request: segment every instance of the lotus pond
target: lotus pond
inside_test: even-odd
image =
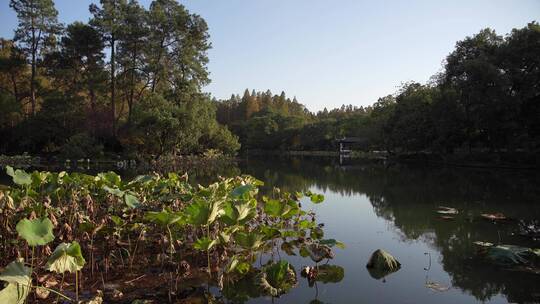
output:
[[[336,160],[315,158],[252,159],[226,170],[223,175],[247,174],[240,177],[207,177],[200,187],[183,174],[120,174],[26,173],[13,169],[2,179],[13,186],[0,190],[1,227],[0,278],[4,284],[0,298],[22,303],[61,303],[113,303],[375,303],[540,303],[540,276],[538,255],[540,246],[540,177],[536,172],[373,164],[360,162],[341,165]],[[396,268],[389,272],[365,267],[376,249],[382,249],[394,256]]]

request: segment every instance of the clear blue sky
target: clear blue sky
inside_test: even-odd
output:
[[[247,88],[258,90],[270,89],[275,93],[286,92],[288,96],[295,96],[311,110],[337,107],[342,104],[369,105],[376,101],[378,97],[393,93],[402,82],[412,80],[424,82],[441,68],[442,61],[453,48],[456,41],[473,34],[485,27],[491,27],[501,34],[506,34],[514,27],[522,27],[532,20],[540,21],[540,0],[457,0],[447,1],[421,0],[395,1],[323,0],[180,0],[191,11],[204,17],[209,25],[213,49],[209,52],[212,83],[204,89],[218,98],[227,98],[233,93],[241,93]],[[88,4],[99,0],[55,0],[61,22],[68,23],[77,20],[89,20]],[[11,38],[17,22],[15,14],[8,6],[10,0],[0,0],[0,36]],[[147,8],[151,0],[139,0]]]

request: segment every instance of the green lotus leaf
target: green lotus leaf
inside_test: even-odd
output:
[[[281,295],[287,292],[295,286],[297,282],[296,273],[293,267],[286,261],[283,260],[278,262],[265,266],[258,277],[259,286],[262,288],[263,292],[269,295],[276,297]]]
[[[125,193],[125,192],[117,188],[112,188],[108,186],[105,185],[101,188],[110,194],[119,197],[123,197]]]
[[[18,185],[29,185],[33,182],[32,181],[31,175],[20,169],[14,170],[12,167],[8,166],[6,168],[6,173],[10,176],[11,176],[14,183]]]
[[[185,211],[188,217],[188,222],[193,225],[199,226],[204,225],[209,225],[215,221],[217,217],[221,215],[225,212],[219,202],[208,202],[201,199],[197,199],[185,209]]]
[[[182,220],[182,216],[178,213],[171,212],[167,210],[163,210],[159,212],[148,212],[144,215],[144,219],[151,222],[158,224],[162,226],[168,226],[178,222]]]
[[[249,233],[241,232],[237,232],[235,235],[235,242],[240,246],[246,249],[256,249],[262,245],[264,236],[260,234],[253,232],[247,232]]]
[[[40,245],[44,245],[54,240],[53,229],[53,225],[50,219],[46,218],[40,219],[32,219],[34,220],[23,219],[17,223],[16,229],[20,237],[27,241],[28,245],[33,247]]]
[[[212,240],[207,237],[202,237],[204,238],[200,238],[194,243],[193,247],[198,250],[204,251],[208,251],[209,250],[219,242],[216,240]]]
[[[324,240],[320,240],[319,243],[323,245],[325,245],[331,247],[337,247],[341,249],[345,249],[345,244],[341,242],[334,239],[326,239]]]
[[[254,191],[255,187],[249,184],[248,185],[244,185],[236,188],[231,193],[233,197],[240,198],[245,198],[247,193],[248,195],[253,189]]]
[[[237,209],[238,215],[237,221],[243,223],[244,223],[250,220],[255,216],[256,212],[256,202],[255,200],[251,200],[245,202],[239,203],[235,205],[235,207],[236,211]]]
[[[229,226],[237,224],[239,216],[239,214],[238,210],[233,204],[233,202],[227,202],[222,205],[223,210],[223,213],[221,217],[220,216],[220,221],[224,223]]]
[[[324,195],[320,194],[312,194],[310,195],[309,195],[311,202],[315,203],[313,204],[318,204],[323,202],[325,198],[324,199]]]
[[[8,283],[6,287],[0,291],[0,303],[24,304],[29,293],[31,284],[31,270],[27,267],[24,266],[24,259],[18,259],[18,260],[11,262],[0,275],[0,280]]]
[[[265,213],[271,216],[277,217],[281,217],[285,215],[291,210],[291,206],[290,205],[278,200],[270,199],[266,199],[264,209]]]
[[[124,195],[124,201],[127,206],[133,209],[137,208],[141,206],[141,203],[135,195],[127,193],[127,194]]]
[[[49,271],[55,272],[60,274],[66,272],[72,273],[81,270],[84,266],[86,262],[82,254],[81,248],[78,242],[75,241],[70,244],[64,243],[59,244],[47,261],[46,268]]]

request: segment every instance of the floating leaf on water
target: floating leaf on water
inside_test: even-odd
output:
[[[505,215],[501,213],[493,213],[495,214],[483,213],[485,214],[481,214],[480,216],[485,219],[495,221],[500,221],[505,220],[507,219]]]
[[[324,195],[320,194],[315,194],[311,193],[309,196],[312,203],[317,204],[321,203],[325,200]]]
[[[490,247],[494,245],[495,244],[488,242],[476,241],[472,243],[474,244],[481,247]]]
[[[499,245],[497,246],[493,246],[488,248],[486,252],[486,258],[490,261],[496,264],[503,266],[508,266],[523,265],[528,263],[536,254],[533,250],[529,248],[512,245]]]
[[[59,244],[47,261],[46,268],[47,270],[61,274],[65,272],[73,273],[82,269],[86,262],[82,254],[81,248],[78,242],[75,241],[70,244],[64,243]]]
[[[54,240],[53,229],[53,225],[50,219],[46,218],[40,219],[32,219],[34,220],[23,219],[19,221],[16,227],[19,236],[27,241],[28,245],[34,247],[40,245],[44,245]]]
[[[0,275],[0,280],[8,283],[6,287],[0,291],[0,303],[20,304],[25,303],[27,296],[28,296],[31,284],[31,270],[27,267],[24,266],[24,259],[18,259],[18,260],[11,262]]]
[[[455,215],[459,213],[460,212],[456,209],[451,207],[439,206],[437,211],[436,212],[440,214],[448,214]]]
[[[427,281],[429,282],[426,282],[425,287],[435,291],[440,292],[448,291],[451,288],[448,286],[446,286],[436,282],[431,281]]]

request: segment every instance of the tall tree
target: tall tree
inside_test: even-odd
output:
[[[136,0],[130,0],[127,4],[124,9],[121,29],[118,41],[118,61],[122,68],[121,78],[128,106],[128,123],[131,122],[132,112],[135,99],[139,98],[148,84],[147,83],[137,88],[141,79],[141,75],[144,70],[144,58],[143,49],[144,45],[147,40],[148,30],[147,30],[145,10]]]
[[[93,16],[91,23],[94,26],[101,32],[110,50],[110,110],[110,116],[112,123],[112,128],[111,132],[114,138],[116,135],[117,128],[116,127],[116,43],[121,31],[123,16],[123,11],[126,4],[126,0],[100,0],[101,8],[94,4],[90,5],[89,9]]]
[[[61,29],[61,25],[59,24],[57,19],[58,13],[54,6],[53,0],[10,0],[10,6],[16,13],[20,23],[15,31],[15,36],[14,40],[20,44],[21,48],[30,59],[31,70],[30,83],[30,94],[31,112],[33,116],[36,111],[37,102],[36,89],[36,79],[37,75],[38,61],[42,56],[48,44],[54,42],[55,35],[59,33]]]

